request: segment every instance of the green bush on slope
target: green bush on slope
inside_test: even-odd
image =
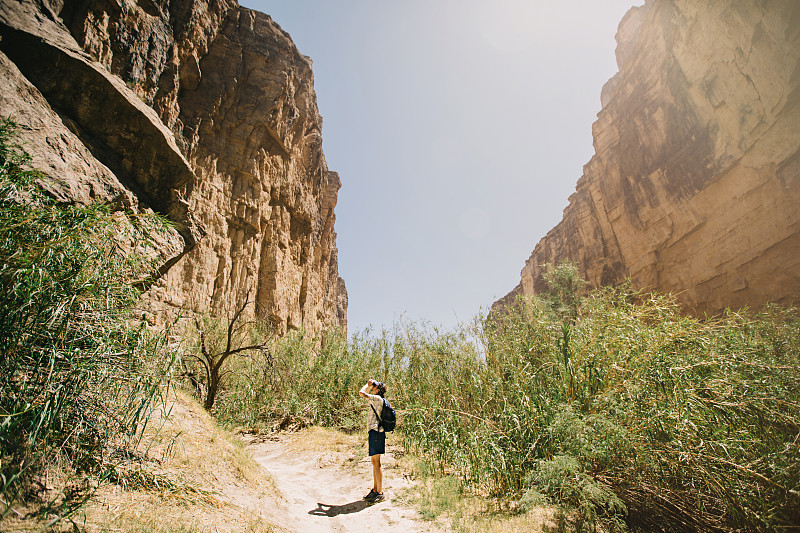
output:
[[[55,460],[96,477],[108,474],[112,441],[118,451],[136,436],[146,422],[154,398],[160,394],[160,376],[145,365],[163,337],[155,337],[131,321],[131,307],[139,293],[134,286],[151,268],[138,254],[125,254],[119,247],[119,242],[147,242],[148,231],[164,222],[154,217],[135,218],[114,216],[105,205],[75,206],[58,204],[46,197],[33,181],[42,176],[26,168],[30,158],[14,143],[15,125],[10,118],[0,121],[0,472],[5,515],[16,500],[29,501],[38,486],[30,482]]]
[[[650,529],[710,531],[735,528],[764,531],[800,522],[800,334],[800,322],[794,312],[772,308],[753,316],[730,314],[717,320],[701,321],[682,316],[673,300],[655,295],[632,294],[624,288],[595,291],[582,302],[574,320],[568,321],[544,300],[521,301],[507,316],[488,319],[481,325],[486,354],[463,358],[467,350],[459,349],[445,358],[459,362],[459,370],[426,385],[424,389],[445,392],[434,396],[422,390],[409,391],[404,427],[413,442],[446,465],[459,467],[468,481],[483,484],[499,495],[542,494],[576,512],[578,520],[619,525],[624,517],[629,525]],[[417,357],[432,362],[441,360],[441,355],[427,347]],[[431,376],[438,375],[435,362],[427,369]]]

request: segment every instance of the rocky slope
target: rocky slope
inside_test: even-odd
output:
[[[37,165],[50,177],[45,186],[59,199],[76,202],[107,201],[120,208],[163,213],[173,221],[176,231],[162,239],[160,278],[149,288],[149,301],[164,311],[229,312],[249,298],[248,313],[270,319],[279,333],[302,326],[312,331],[346,324],[347,292],[338,272],[334,209],[341,183],[337,174],[328,169],[322,150],[321,119],[317,107],[310,60],[299,53],[289,37],[266,15],[238,6],[234,0],[0,0],[0,115],[12,115],[22,127],[23,138]]]
[[[601,90],[602,109],[593,127],[595,154],[584,169],[561,222],[538,243],[521,273],[521,283],[496,306],[544,289],[543,266],[571,259],[593,286],[617,284],[629,277],[635,286],[676,293],[688,312],[715,313],[726,307],[759,306],[767,302],[800,303],[800,62],[800,3],[793,0],[724,0],[706,3],[684,0],[647,0],[643,6],[630,9],[618,28],[616,53],[619,71]]]

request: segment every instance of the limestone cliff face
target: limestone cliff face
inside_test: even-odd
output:
[[[520,285],[496,305],[503,305],[518,294],[532,294],[544,290],[543,264],[574,260],[591,286],[617,284],[629,277],[635,286],[676,293],[688,311],[715,313],[726,307],[758,306],[767,302],[800,303],[800,62],[800,4],[794,0],[723,0],[712,2],[685,0],[649,0],[641,7],[631,9],[619,26],[617,56],[619,71],[601,90],[602,109],[593,127],[595,154],[586,166],[561,222],[538,243],[522,271]]]
[[[61,200],[85,202],[98,198],[131,209],[151,209],[169,216],[178,231],[164,247],[161,276],[149,290],[148,299],[160,309],[226,312],[250,299],[249,313],[268,318],[280,332],[303,326],[312,331],[346,324],[347,292],[338,272],[334,209],[341,183],[337,174],[328,169],[322,150],[321,119],[317,108],[310,60],[299,53],[289,37],[266,15],[237,6],[235,0],[50,0],[0,0],[0,113],[16,117],[35,164],[53,178],[46,186]]]

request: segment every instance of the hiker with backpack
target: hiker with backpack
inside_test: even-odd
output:
[[[395,414],[389,403],[384,398],[386,387],[384,383],[370,379],[359,392],[360,396],[367,399],[369,405],[367,422],[369,454],[372,463],[374,483],[373,487],[364,498],[370,505],[385,500],[382,484],[381,455],[385,453],[385,432],[394,430]]]

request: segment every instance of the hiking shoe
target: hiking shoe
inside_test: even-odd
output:
[[[363,500],[370,501],[377,493],[372,489],[371,488],[369,492],[365,497],[364,495]]]
[[[380,502],[385,500],[385,497],[383,493],[375,493],[372,498],[368,499],[367,501],[369,505],[372,505]]]

